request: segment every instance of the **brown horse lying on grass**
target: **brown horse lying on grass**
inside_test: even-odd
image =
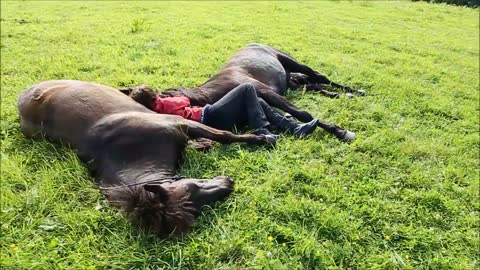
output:
[[[206,82],[198,87],[187,89],[180,87],[162,91],[163,97],[184,95],[189,98],[192,106],[198,106],[202,107],[208,104],[213,104],[237,86],[243,83],[250,83],[256,88],[258,96],[264,100],[271,106],[288,113],[302,122],[308,122],[314,119],[311,114],[298,108],[282,96],[289,87],[295,89],[305,86],[307,90],[316,91],[331,97],[338,97],[338,94],[324,90],[322,85],[329,85],[342,89],[352,97],[352,93],[365,96],[365,90],[355,90],[350,87],[333,82],[323,75],[296,60],[289,55],[272,47],[260,44],[249,44],[233,56],[222,69]],[[344,128],[318,120],[318,125],[341,140],[350,141],[355,137],[353,132],[347,132]],[[129,94],[134,88],[120,89],[124,94]]]
[[[20,96],[18,102],[21,130],[26,137],[48,138],[54,141],[70,144],[77,149],[80,159],[88,163],[89,169],[95,177],[101,189],[111,204],[123,210],[131,221],[161,236],[165,236],[182,233],[189,229],[202,206],[223,199],[233,191],[233,180],[226,176],[220,176],[210,180],[202,179],[180,178],[175,175],[189,139],[205,138],[223,143],[243,142],[255,144],[265,144],[265,137],[251,134],[238,135],[208,127],[197,122],[184,119],[180,116],[156,114],[137,103],[117,90],[110,87],[88,82],[62,80],[43,82],[32,86]]]

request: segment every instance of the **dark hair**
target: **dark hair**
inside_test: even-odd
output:
[[[153,89],[148,86],[144,85],[139,85],[141,86],[134,87],[129,95],[132,99],[148,108],[149,109],[153,109],[154,101],[155,103],[156,93]]]
[[[163,194],[159,195],[146,190],[143,186],[134,186],[108,190],[103,191],[111,205],[118,208],[124,212],[129,220],[143,229],[154,233],[163,238],[180,235],[190,230],[193,224],[196,211],[192,203],[188,198],[188,194],[178,194],[170,192],[158,186],[157,189],[163,190]]]

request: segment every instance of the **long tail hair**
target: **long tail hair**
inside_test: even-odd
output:
[[[143,186],[133,186],[129,187],[122,187],[102,190],[112,206],[116,207],[123,211],[128,219],[133,223],[146,230],[153,232],[161,237],[169,237],[179,235],[189,231],[194,222],[195,214],[195,209],[192,203],[188,198],[188,194],[179,195],[165,190],[164,196],[160,199],[157,194],[145,190]]]

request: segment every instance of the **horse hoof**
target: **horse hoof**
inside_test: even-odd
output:
[[[215,180],[223,182],[223,186],[228,189],[231,190],[233,190],[234,186],[234,181],[231,177],[227,176],[218,176],[213,179],[214,180]]]
[[[275,146],[276,144],[277,138],[274,136],[279,136],[277,135],[273,136],[273,134],[271,135],[262,135],[264,136],[264,140],[267,145],[271,146]]]
[[[356,93],[360,96],[366,96],[366,91],[364,90],[358,89],[360,90],[356,90]]]
[[[350,98],[354,98],[354,95],[351,93],[346,93],[346,97],[352,99]]]
[[[350,142],[354,140],[356,136],[357,135],[353,132],[347,130],[346,129],[340,137],[339,135],[339,139],[342,141],[346,142]]]

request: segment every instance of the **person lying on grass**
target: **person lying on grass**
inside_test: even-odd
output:
[[[279,136],[271,132],[275,129],[281,132],[286,131],[300,138],[304,138],[315,130],[318,120],[316,119],[304,124],[299,125],[292,119],[286,117],[270,107],[265,101],[257,96],[256,91],[253,85],[246,83],[238,86],[231,91],[219,100],[213,104],[209,104],[203,107],[191,106],[189,98],[184,96],[166,97],[162,97],[156,94],[150,87],[143,85],[134,88],[130,94],[131,98],[151,110],[163,114],[172,114],[179,115],[187,119],[199,122],[208,126],[224,130],[231,130],[236,126],[242,126],[246,123],[249,128],[254,130],[254,134],[259,135],[264,135],[271,144],[275,144]]]

